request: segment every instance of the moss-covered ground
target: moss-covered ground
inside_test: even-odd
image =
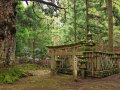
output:
[[[30,72],[33,76],[30,76],[19,79],[12,84],[1,84],[0,86],[0,90],[120,90],[120,76],[119,74],[111,76],[105,78],[97,79],[93,78],[95,79],[89,78],[85,79],[81,79],[77,82],[75,82],[73,81],[73,77],[70,75],[60,75],[52,76],[50,75],[50,71],[49,69],[45,69],[40,67],[37,65],[28,64],[26,65],[21,65],[17,66],[21,69],[25,69],[23,70],[26,71]]]

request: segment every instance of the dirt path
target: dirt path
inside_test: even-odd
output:
[[[33,76],[28,76],[30,77],[23,78],[18,81],[17,81],[13,84],[5,84],[0,86],[0,90],[76,90],[74,86],[73,88],[71,82],[73,81],[69,81],[73,78],[70,76],[64,75],[54,76],[54,77],[50,75],[50,71],[48,70],[30,70],[29,72],[33,74]],[[71,84],[71,86],[66,84],[69,83]]]
[[[80,86],[79,90],[120,90],[120,75],[117,74],[117,75],[110,76],[105,78],[99,79],[91,79],[81,80],[80,85]]]
[[[26,77],[28,78],[23,78],[18,81],[17,81],[13,84],[8,84],[0,85],[0,90],[120,90],[120,75],[114,75],[106,78],[98,79],[89,79],[79,80],[79,82],[75,82],[72,80],[72,76],[64,75],[59,75],[52,77],[54,76],[50,76],[50,71],[48,70],[38,70],[32,71],[32,70],[28,72],[33,73],[34,76]]]

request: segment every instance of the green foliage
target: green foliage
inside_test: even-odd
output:
[[[106,49],[108,45],[108,22],[107,18],[108,20],[107,10],[106,1],[104,0],[92,0],[87,3],[89,3],[88,8],[88,20],[89,18],[88,23],[89,30],[92,34],[93,32],[93,39],[98,43],[102,43],[103,40],[104,46]],[[64,6],[66,9],[66,19],[65,19],[66,21],[61,28],[63,29],[60,29],[64,31],[64,43],[73,43],[74,41],[75,33],[73,25],[74,23],[74,18],[73,1],[75,0],[62,0],[62,2]],[[76,0],[76,15],[77,21],[76,19],[77,29],[77,41],[83,40],[86,39],[86,5],[85,1],[87,0]],[[113,30],[114,28],[114,46],[116,46],[120,44],[119,40],[118,39],[119,33],[116,33],[116,31],[119,32],[120,30],[120,21],[119,17],[120,11],[120,6],[118,5],[119,1],[113,1],[113,14],[114,26]]]
[[[11,84],[13,83],[20,78],[28,76],[27,75],[27,74],[18,68],[16,67],[10,67],[12,68],[8,68],[0,69],[0,84],[6,83]]]
[[[16,44],[17,48],[16,53],[17,56],[30,56],[34,57],[32,56],[39,58],[37,57],[41,58],[45,56],[47,52],[46,45],[47,45],[51,42],[50,37],[50,31],[48,27],[49,26],[46,18],[44,18],[45,14],[40,11],[42,10],[37,8],[39,7],[34,7],[36,13],[40,18],[37,17],[33,11],[33,8],[31,3],[28,7],[25,8],[21,2],[20,2],[17,8],[18,13],[17,16],[17,27],[16,40]]]
[[[22,3],[19,4],[17,8],[18,13],[17,16],[17,29],[16,38],[17,46],[16,55],[19,56],[33,56],[41,58],[45,56],[46,56],[47,50],[46,45],[51,44],[52,42],[53,45],[58,44],[67,44],[72,43],[74,42],[75,32],[73,25],[74,25],[74,17],[73,0],[61,0],[60,4],[66,9],[66,12],[62,9],[58,12],[62,14],[57,17],[52,16],[50,17],[46,16],[42,11],[42,8],[37,4],[35,4],[34,9],[34,11],[31,3],[28,7],[24,7]],[[93,35],[93,39],[99,44],[104,44],[104,50],[107,48],[108,44],[108,20],[107,14],[106,1],[104,0],[92,0],[87,3],[89,3],[88,8],[88,24],[89,30]],[[86,3],[85,1],[87,0],[76,0],[76,27],[77,25],[76,33],[77,41],[85,40],[86,38]],[[120,44],[119,36],[120,34],[120,15],[119,17],[120,12],[119,5],[115,3],[119,3],[119,1],[114,1],[113,4],[114,32],[114,46],[116,46]],[[36,12],[37,16],[36,16],[34,12]]]

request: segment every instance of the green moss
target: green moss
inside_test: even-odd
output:
[[[5,83],[12,84],[14,81],[13,77],[9,75],[5,75],[4,78],[3,83]]]
[[[16,67],[11,67],[9,68],[4,68],[0,70],[0,84],[6,83],[9,84],[15,83],[13,82],[17,80],[20,78],[28,76],[27,75],[25,72]]]
[[[2,84],[4,79],[4,76],[2,75],[0,75],[0,84]]]

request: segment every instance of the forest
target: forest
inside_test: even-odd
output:
[[[120,0],[0,0],[0,90],[54,90],[120,90],[120,43]]]

